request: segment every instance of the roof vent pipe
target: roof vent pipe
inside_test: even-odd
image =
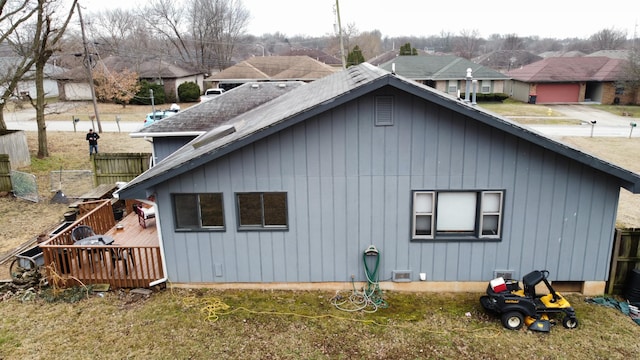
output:
[[[395,67],[395,63],[392,63],[392,71],[391,71],[394,76],[396,74]]]
[[[472,75],[472,70],[471,68],[467,68],[466,73],[466,85],[465,98],[465,102],[468,103],[470,102],[470,94],[471,88],[470,90],[471,85]]]

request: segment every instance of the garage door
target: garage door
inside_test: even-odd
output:
[[[537,103],[577,103],[579,100],[580,84],[539,84],[536,86],[537,96]]]

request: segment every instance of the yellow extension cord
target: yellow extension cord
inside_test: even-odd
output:
[[[252,310],[245,307],[238,307],[233,309],[219,298],[214,296],[204,298],[193,296],[182,297],[182,303],[188,307],[201,307],[200,311],[205,314],[205,320],[212,323],[217,322],[221,316],[230,315],[242,311],[252,314],[279,316],[289,316],[310,319],[316,319],[329,318],[339,320],[348,321],[383,327],[408,328],[412,326],[399,324],[383,324],[374,320],[356,319],[328,314],[322,315],[307,315],[290,312],[262,311]],[[496,329],[486,328],[480,328],[471,330],[463,328],[454,328],[447,331],[441,331],[421,329],[424,331],[431,333],[446,335],[452,332],[466,332],[470,333],[477,332],[488,332]],[[477,338],[494,338],[501,335],[498,331],[489,336],[477,336]]]

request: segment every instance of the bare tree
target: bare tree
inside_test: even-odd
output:
[[[8,0],[0,0],[0,45],[8,44],[16,55],[13,61],[3,64],[3,68],[0,74],[0,130],[8,130],[3,115],[8,99],[13,96],[18,84],[24,77],[27,72],[32,68],[34,61],[30,56],[28,47],[16,46],[16,42],[11,38],[16,35],[18,28],[31,19],[37,11],[37,3],[33,0],[12,1]]]
[[[158,32],[172,47],[176,52],[181,61],[192,66],[208,71],[213,68],[223,69],[229,65],[236,45],[245,32],[249,17],[249,12],[244,6],[241,0],[188,0],[186,8],[178,7],[173,0],[152,0],[140,16],[144,18],[150,28]]]
[[[455,47],[455,51],[457,54],[457,56],[469,59],[473,58],[478,50],[479,44],[479,30],[471,30],[465,29],[460,32],[460,35],[457,39]]]
[[[613,28],[601,30],[590,37],[590,40],[595,51],[602,50],[615,50],[622,49],[626,41],[626,33],[622,31],[617,30]]]
[[[36,91],[36,99],[29,97],[31,104],[36,110],[36,117],[38,132],[38,149],[37,156],[41,158],[49,156],[46,133],[46,125],[44,119],[45,104],[44,77],[45,66],[53,54],[59,50],[58,44],[72,17],[77,0],[72,0],[72,5],[65,18],[61,20],[56,17],[56,12],[61,5],[61,0],[38,0],[34,3],[35,9],[35,17],[23,22],[20,29],[16,29],[6,39],[24,58],[29,60],[24,62],[26,71],[33,68]],[[0,125],[5,125],[3,120]]]
[[[131,10],[117,8],[115,9],[104,10],[97,13],[91,13],[88,17],[87,23],[89,28],[89,32],[93,34],[94,41],[98,43],[101,49],[100,52],[102,55],[109,54],[109,55],[120,54],[129,51],[135,51],[135,49],[140,47],[140,43],[133,44],[132,39],[137,38],[140,22],[135,13]]]
[[[524,48],[524,44],[522,38],[518,37],[518,35],[516,34],[509,34],[505,36],[503,41],[501,50],[521,50]]]
[[[382,53],[382,39],[381,32],[378,30],[372,30],[374,31],[364,32],[360,33],[354,40],[353,42],[357,44],[360,48],[365,59],[370,59]]]

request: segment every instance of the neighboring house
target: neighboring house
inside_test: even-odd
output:
[[[513,69],[519,68],[542,59],[543,58],[525,50],[498,50],[500,51],[495,51],[479,56],[473,60],[473,62],[483,66],[485,66],[501,72],[507,72]]]
[[[609,270],[620,187],[640,194],[640,176],[558,142],[528,128],[416,82],[365,63],[299,87],[241,115],[217,129],[200,136],[121,188],[116,195],[123,199],[155,198],[156,218],[168,279],[175,286],[223,286],[271,288],[333,288],[350,286],[350,281],[365,281],[363,253],[372,244],[379,250],[379,275],[384,289],[483,291],[488,281],[506,271],[518,279],[533,269],[549,269],[553,281],[576,283],[585,294],[603,294]],[[427,281],[419,281],[419,273],[425,273]]]
[[[582,57],[575,57],[547,58],[518,69],[512,70],[508,74],[512,79],[509,83],[508,89],[510,97],[524,102],[548,104],[553,103],[575,103],[592,102],[604,104],[638,104],[638,89],[625,88],[624,80],[628,79],[627,60],[604,57]]]
[[[159,162],[195,138],[223,124],[228,120],[238,115],[248,111],[296,88],[305,83],[293,82],[275,82],[247,83],[210,99],[164,119],[131,134],[132,137],[152,139],[154,164]]]
[[[247,82],[286,81],[297,81],[310,82],[332,74],[340,70],[334,67],[313,59],[308,56],[257,56],[248,59],[230,67],[205,79],[207,88],[214,87],[223,88],[227,90]]]
[[[64,72],[66,69],[60,67],[52,64],[46,64],[44,70],[44,82],[43,82],[45,97],[56,97],[59,95],[56,81],[54,77]],[[35,72],[35,66],[23,76],[23,80],[19,82],[14,92],[14,96],[21,97],[28,95],[35,99],[36,95]],[[0,57],[0,66],[6,74],[12,71],[11,69],[16,67],[20,62],[23,59],[19,57]],[[4,92],[5,87],[0,83],[0,89]]]
[[[504,86],[508,76],[492,69],[453,55],[418,55],[416,56],[399,56],[378,66],[386,71],[393,71],[397,74],[451,95],[455,95],[466,92],[466,81],[467,69],[472,69],[472,76],[477,82],[476,92],[480,94],[505,93]]]
[[[128,58],[110,56],[98,62],[97,66],[102,66],[110,72],[116,72],[127,69],[138,74],[139,80],[145,80],[149,82],[163,85],[165,93],[165,101],[169,103],[178,101],[177,90],[180,85],[185,82],[195,82],[202,90],[203,86],[204,74],[196,70],[191,70],[159,60],[150,60],[139,62],[133,61]],[[88,74],[85,66],[79,66],[57,76],[58,84],[61,100],[91,100],[91,91],[88,80]]]

